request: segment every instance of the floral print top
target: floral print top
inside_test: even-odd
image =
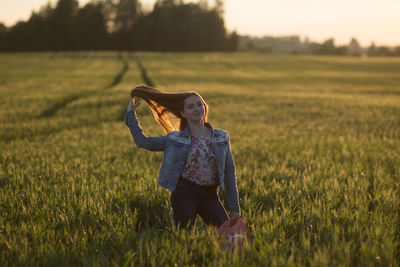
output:
[[[189,153],[185,163],[184,168],[182,173],[182,177],[200,185],[213,185],[217,184],[217,168],[216,157],[211,144],[211,138],[209,137],[190,135],[191,139],[191,145]]]

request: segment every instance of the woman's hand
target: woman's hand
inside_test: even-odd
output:
[[[127,112],[131,111],[131,110],[135,111],[140,105],[140,102],[139,102],[136,104],[135,105],[134,97],[132,97],[128,107]]]
[[[229,223],[231,227],[235,225],[240,217],[240,214],[237,212],[231,212],[230,217]]]
[[[133,106],[133,110],[135,110],[140,106],[141,102],[138,102],[136,105],[135,102],[134,97],[130,100],[132,100]]]

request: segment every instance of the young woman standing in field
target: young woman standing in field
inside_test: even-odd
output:
[[[240,213],[234,163],[231,151],[229,139],[227,132],[223,130],[214,128],[207,122],[208,106],[200,95],[196,92],[174,93],[164,93],[154,88],[146,86],[138,86],[131,91],[131,99],[127,112],[126,122],[137,146],[152,151],[164,151],[164,157],[158,180],[159,184],[171,191],[171,202],[176,226],[180,228],[191,228],[194,224],[198,213],[206,223],[218,227],[229,219],[231,226],[235,224],[240,217]],[[148,137],[144,134],[138,122],[135,111],[141,103],[134,104],[134,97],[141,97],[150,106],[155,118],[167,132],[167,136]],[[226,190],[229,202],[230,214],[229,218],[216,192],[219,185],[222,190]]]

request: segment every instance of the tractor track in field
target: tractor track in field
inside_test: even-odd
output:
[[[72,94],[57,102],[52,105],[48,108],[43,111],[37,118],[48,118],[54,116],[60,110],[64,108],[68,105],[78,100],[89,96],[94,94],[98,92],[99,91],[90,91],[85,93],[77,94]],[[129,65],[126,59],[120,55],[118,59],[122,62],[123,66],[120,72],[116,75],[111,83],[103,88],[102,90],[105,90],[110,89],[114,87],[120,83],[125,74],[128,70],[129,69]]]
[[[57,112],[73,102],[88,96],[92,95],[99,91],[93,91],[95,92],[89,91],[91,92],[87,92],[79,94],[73,94],[61,100],[48,108],[41,113],[37,118],[48,118],[54,116]],[[111,89],[119,84],[123,78],[125,74],[129,69],[129,65],[126,59],[120,55],[119,58],[123,63],[123,67],[121,71],[116,75],[114,79],[110,84],[103,88],[103,90]],[[155,87],[154,83],[147,73],[146,69],[141,62],[139,58],[137,60],[137,65],[141,73],[141,76],[144,83],[149,86]]]
[[[126,107],[121,105],[121,111],[118,116],[114,119],[107,120],[100,122],[94,122],[93,124],[89,124],[76,125],[69,128],[57,129],[48,129],[47,131],[30,134],[27,132],[23,132],[20,134],[13,136],[2,136],[1,139],[8,143],[14,140],[26,140],[30,141],[37,138],[46,137],[61,132],[65,130],[76,129],[95,126],[100,123],[116,121],[121,121],[125,119],[126,111]],[[72,94],[65,98],[59,101],[42,112],[40,115],[35,118],[39,119],[47,119],[51,118],[56,115],[57,112],[73,102],[91,95],[99,91],[92,91],[79,94]],[[111,83],[103,88],[102,90],[107,90],[113,88],[119,84],[122,80],[126,73],[129,69],[129,65],[128,60],[120,55],[118,59],[122,62],[123,66],[120,72],[116,75]],[[149,86],[155,87],[155,84],[149,76],[147,71],[145,67],[141,62],[139,58],[137,58],[136,61],[141,74],[142,81]]]
[[[139,58],[140,57],[136,57],[137,66],[139,69],[141,73],[141,77],[144,84],[153,87],[155,87],[155,85],[151,78],[150,78],[146,69],[141,62]],[[126,112],[126,108],[124,105],[121,109],[121,112],[118,113],[120,114],[116,119],[117,121],[121,121],[125,119]]]
[[[64,108],[68,105],[80,99],[90,96],[99,92],[100,91],[90,91],[85,93],[77,94],[72,94],[60,100],[44,110],[41,114],[36,117],[36,119],[48,119],[54,117],[58,111]],[[7,133],[5,136],[1,135],[1,139],[7,143],[8,143],[14,140],[32,140],[39,135],[45,137],[64,130],[65,129],[48,129],[48,131],[36,133],[32,135],[28,132],[24,131],[14,136],[7,136]],[[112,89],[120,83],[128,70],[129,70],[129,65],[127,60],[121,55],[119,55],[119,59],[122,63],[122,68],[120,72],[115,76],[111,83],[102,88],[101,91]],[[80,126],[76,126],[72,129],[81,128]],[[86,123],[82,127],[88,126]]]
[[[143,65],[139,59],[137,59],[137,65],[141,72],[142,79],[145,84],[152,87],[155,87],[155,85],[151,78],[148,76],[146,68]]]

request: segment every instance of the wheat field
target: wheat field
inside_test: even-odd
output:
[[[0,141],[1,147],[0,190],[0,265],[83,266],[399,266],[400,259],[400,58],[376,58],[273,55],[260,53],[186,53],[48,52],[0,54]],[[197,90],[210,106],[209,120],[213,126],[229,131],[235,163],[242,216],[250,231],[250,239],[242,249],[224,250],[215,237],[215,229],[207,226],[199,219],[192,233],[175,230],[168,192],[156,183],[163,153],[146,151],[136,147],[125,124],[125,115],[131,88],[146,83],[168,92]],[[145,104],[138,109],[139,122],[147,135],[164,135],[163,129],[156,123]],[[227,207],[226,197],[222,192],[221,197]]]

